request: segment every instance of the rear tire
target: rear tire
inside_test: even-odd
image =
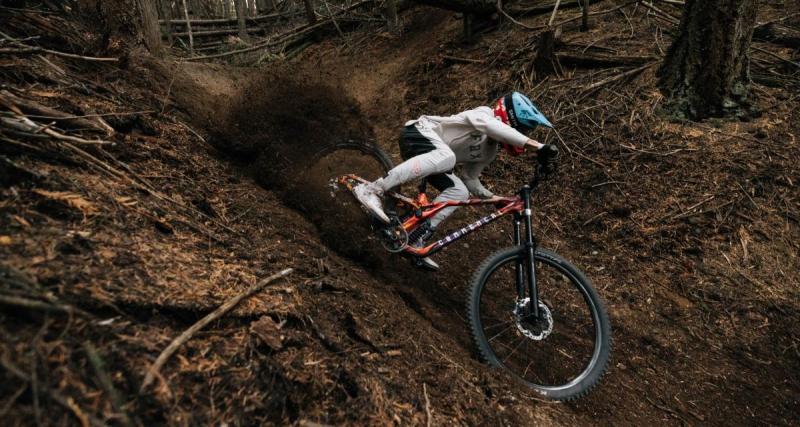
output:
[[[389,155],[383,150],[375,144],[361,141],[350,140],[331,144],[315,153],[311,161],[312,167],[317,164],[326,157],[338,151],[352,151],[372,158],[379,164],[383,173],[387,172],[394,167],[393,163]],[[359,174],[359,171],[350,171],[349,173]],[[371,179],[365,175],[364,178]]]
[[[555,400],[572,400],[584,396],[596,386],[606,371],[611,351],[611,326],[605,306],[589,281],[580,270],[553,252],[537,248],[535,253],[536,273],[540,304],[546,306],[551,329],[541,338],[537,335],[540,322],[535,322],[517,313],[518,307],[514,269],[517,262],[525,259],[524,247],[511,247],[499,251],[488,257],[474,274],[467,299],[467,311],[472,337],[482,358],[493,366],[506,370],[517,380],[546,397]]]
[[[332,183],[333,179],[346,174],[356,174],[366,179],[373,180],[384,176],[393,166],[391,159],[381,148],[370,142],[349,140],[330,144],[321,148],[311,157],[310,161],[301,172],[293,193],[296,207],[306,213],[317,226],[321,236],[328,246],[340,253],[355,259],[374,259],[376,254],[382,254],[384,250],[376,239],[372,238],[372,224],[369,216],[365,215],[359,203],[349,194],[344,194],[342,186],[337,187]]]

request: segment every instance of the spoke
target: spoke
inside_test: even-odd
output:
[[[484,331],[487,331],[496,327],[506,325],[515,321],[514,320],[513,317],[511,320],[497,323],[495,324],[484,328]]]
[[[522,339],[512,351],[511,353],[506,356],[503,360],[504,365],[505,363],[517,350],[522,344],[522,343],[527,341],[527,338],[523,336],[523,338]]]
[[[504,329],[497,334],[492,337],[493,338],[488,339],[488,342],[490,342],[504,333],[516,325],[510,325],[510,326]]]

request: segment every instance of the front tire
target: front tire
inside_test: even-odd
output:
[[[526,305],[517,301],[516,280],[516,265],[525,261],[524,247],[513,247],[498,251],[486,259],[474,274],[467,300],[467,311],[472,337],[482,358],[494,367],[502,368],[523,384],[550,399],[557,400],[572,400],[584,396],[596,386],[606,371],[611,349],[611,331],[609,318],[603,303],[589,281],[580,270],[553,252],[537,248],[534,256],[539,297],[540,311],[547,314],[535,321],[521,313],[520,307]]]

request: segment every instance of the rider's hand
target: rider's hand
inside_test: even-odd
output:
[[[545,163],[549,161],[558,157],[559,151],[556,145],[552,144],[545,144],[540,147],[537,151],[536,156],[539,163]]]
[[[545,144],[537,151],[537,161],[541,167],[540,172],[545,175],[551,175],[556,172],[559,152],[558,148],[553,144]]]

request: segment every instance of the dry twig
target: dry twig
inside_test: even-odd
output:
[[[140,389],[142,393],[153,381],[158,374],[161,368],[178,348],[192,338],[195,333],[228,312],[244,299],[249,297],[260,291],[269,284],[278,279],[285,277],[293,271],[292,267],[281,271],[260,281],[243,293],[229,300],[186,330],[182,334],[175,338],[159,356],[153,364],[148,370]]]

